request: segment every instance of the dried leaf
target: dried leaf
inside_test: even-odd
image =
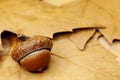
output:
[[[90,27],[94,27],[103,26],[107,28],[105,29],[100,29],[100,32],[107,38],[109,42],[112,42],[113,39],[119,39],[119,34],[120,36],[119,29],[120,31],[119,26],[119,0],[111,1],[107,2],[109,1],[99,0],[100,1],[91,0],[72,0],[68,1],[66,0],[62,2],[62,0],[59,7],[51,5],[52,4],[57,5],[59,2],[60,1],[54,2],[54,0],[48,1],[50,0],[41,1],[33,0],[35,1],[30,0],[25,2],[25,0],[23,3],[23,0],[18,0],[16,1],[1,1],[0,6],[1,10],[0,11],[1,18],[0,16],[0,22],[1,26],[7,26],[7,27],[3,29],[7,30],[6,29],[14,32],[21,33],[31,36],[38,34],[47,36],[52,37],[53,34],[57,32],[68,31],[72,31],[73,28]],[[33,29],[33,25],[34,27],[34,32]],[[2,27],[1,30],[3,30]],[[44,3],[47,2],[49,3]],[[72,3],[67,3],[70,2]],[[114,10],[114,14],[113,12]],[[29,29],[28,27],[29,25]],[[44,25],[44,29],[43,27]]]
[[[47,70],[46,70],[42,73],[31,73],[25,70],[16,63],[11,59],[10,53],[2,56],[1,58],[0,65],[0,80],[8,80],[6,79],[13,80],[42,80],[120,80],[120,66],[116,61],[116,55],[112,54],[112,52],[102,46],[101,45],[98,40],[99,33],[95,33],[94,37],[90,40],[86,47],[86,51],[80,51],[76,46],[68,37],[68,35],[64,35],[56,36],[53,39],[54,46],[52,50],[52,56],[50,64]],[[93,21],[94,21],[92,24],[93,26],[95,21],[99,26],[111,26],[110,19],[106,18],[107,15],[104,16],[104,13],[102,13],[101,9],[97,9],[97,5],[89,4],[92,2],[87,2],[87,0],[74,2],[70,4],[72,5],[67,4],[62,6],[61,8],[64,7],[64,9],[62,10],[53,6],[49,7],[47,3],[40,2],[41,5],[39,5],[38,1],[27,0],[23,2],[23,0],[15,0],[14,2],[10,1],[1,0],[0,6],[1,10],[1,14],[0,23],[2,27],[1,28],[1,32],[6,29],[14,32],[21,33],[25,34],[26,35],[32,36],[36,34],[44,35],[52,37],[51,36],[52,34],[56,32],[63,31],[70,31],[76,26],[72,24],[79,24],[75,21],[81,22],[80,26],[84,21],[85,25],[85,27],[89,25],[89,20],[86,21],[87,17],[88,18]],[[52,26],[48,24],[57,24],[54,26],[55,28],[59,21],[59,28],[56,29],[51,27],[49,28],[44,28],[47,32],[42,31],[43,29],[38,31],[39,27],[35,27],[35,29],[33,32],[33,26],[40,26],[40,24],[43,26]],[[80,18],[84,16],[86,17],[85,21],[83,20],[79,21],[78,16],[80,16]],[[80,8],[85,8],[82,10],[84,10],[83,14],[77,14],[78,10],[82,12]],[[60,18],[55,23],[53,22],[49,23],[50,20],[55,21],[57,20],[52,18],[51,17],[51,16],[55,18]],[[36,17],[40,19],[41,23],[37,23]],[[68,28],[69,27],[64,27],[60,26],[65,22],[67,23],[63,25],[66,26],[71,26]],[[40,9],[44,10],[42,11],[36,10],[36,6]],[[86,9],[90,7],[91,8],[87,11],[91,13],[86,13]],[[46,18],[44,19],[43,17],[49,16],[50,15],[50,19]],[[102,21],[102,17],[103,18],[105,17],[106,22]],[[56,13],[52,14],[52,12],[51,7],[55,9],[52,11]],[[38,15],[39,11],[42,15],[44,14],[44,16],[39,15],[38,17]],[[86,8],[86,3],[91,6],[87,7]],[[76,6],[76,4],[79,4],[77,8],[72,6]],[[102,16],[101,21],[97,20]],[[41,24],[45,22],[49,22],[47,24]],[[73,17],[74,15],[76,12],[76,17]],[[99,14],[93,16],[93,12],[95,14]],[[64,14],[57,14],[61,12]],[[63,18],[60,16],[62,16],[66,19],[61,19]],[[13,27],[17,25],[17,28]],[[85,7],[80,7],[83,6],[83,3]],[[45,8],[41,7],[42,6],[46,7]],[[97,19],[93,17],[98,17]],[[21,6],[21,5],[21,4],[25,6]],[[37,4],[34,6],[32,5]],[[49,14],[46,13],[49,12]],[[29,12],[24,12],[27,11]],[[69,13],[70,15],[67,14]],[[30,22],[29,20],[30,17]],[[91,21],[90,24],[91,26]],[[89,38],[84,38],[87,39]]]
[[[85,4],[85,3],[78,1],[76,1],[72,3],[67,4],[61,7],[57,7],[49,4],[42,1],[34,0],[15,0],[17,1],[12,0],[8,1],[9,0],[1,0],[0,3],[0,27],[1,25],[0,34],[1,32],[1,31],[6,30],[20,34],[20,33],[24,34],[28,36],[40,35],[52,37],[54,33],[59,32],[68,31],[72,31],[72,29],[77,28],[95,27],[97,26],[93,24],[92,21],[88,20],[84,18],[82,18],[82,12],[84,8]]]
[[[0,26],[1,26],[0,30],[0,34],[5,31],[5,30],[13,32],[17,34],[24,34],[28,36],[40,35],[47,36],[51,37],[52,38],[54,33],[67,31],[72,32],[72,29],[85,28],[90,28],[97,27],[93,22],[87,19],[83,18],[82,18],[84,7],[87,4],[84,2],[78,1],[74,1],[70,3],[63,5],[60,7],[54,6],[49,4],[42,1],[33,0],[35,1],[30,0],[26,1],[22,0],[12,1],[13,0],[9,1],[5,0],[6,1],[1,1],[0,6]],[[91,35],[89,35],[84,38],[86,38],[84,44],[79,45],[79,46],[82,50],[84,46]],[[2,50],[2,46],[0,46],[1,48],[0,50]],[[76,42],[75,39],[74,42]],[[76,45],[78,45],[77,42]],[[92,33],[95,31],[91,32]]]
[[[22,68],[16,63],[11,59],[10,55],[7,55],[2,57],[1,68],[0,67],[1,73],[0,78],[1,80],[5,80],[9,78],[9,80],[34,80],[40,80],[38,79],[45,80],[76,80],[74,79],[83,80],[113,80],[119,80],[120,78],[120,66],[115,60],[116,56],[114,55],[109,51],[100,45],[97,39],[99,35],[99,34],[96,33],[95,35],[86,46],[87,47],[85,51],[80,51],[70,39],[69,41],[68,35],[62,35],[54,37],[53,41],[54,45],[54,46],[52,50],[52,56],[50,64],[47,70],[46,70],[42,73],[31,73],[27,71]],[[4,75],[3,73],[4,71]]]
[[[108,80],[113,79],[118,80],[120,79],[119,74],[120,76],[120,70],[119,72],[120,66],[116,61],[116,56],[111,53],[111,52],[107,50],[99,44],[98,39],[97,41],[98,36],[102,35],[98,33],[95,34],[95,35],[90,41],[87,45],[86,47],[87,47],[85,51],[80,51],[76,48],[75,48],[74,44],[73,44],[65,38],[68,38],[66,37],[63,38],[63,36],[59,37],[60,38],[55,39],[53,51],[54,54],[55,52],[55,54],[60,56],[67,61],[71,62],[72,63],[76,64],[83,67],[87,69],[95,75],[93,79],[85,79],[88,80],[100,80],[104,79]],[[78,76],[74,76],[75,78]],[[87,75],[85,76],[90,76],[88,75]],[[64,45],[64,49],[63,47]],[[80,75],[79,77],[81,77]]]

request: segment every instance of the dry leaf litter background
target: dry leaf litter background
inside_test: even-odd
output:
[[[119,38],[120,38],[119,27],[119,0],[110,1],[106,0],[107,1],[101,0],[67,0],[63,1],[57,0],[45,0],[41,1],[37,0],[14,0],[16,1],[10,0],[0,0],[0,30],[1,34],[4,30],[7,30],[18,34],[18,35],[22,33],[28,36],[40,35],[47,36],[53,38],[53,42],[54,46],[52,50],[53,55],[52,56],[49,68],[42,73],[32,73],[28,72],[21,67],[15,62],[14,62],[10,56],[10,52],[6,53],[1,56],[0,65],[0,80],[55,80],[119,80],[120,78],[120,66],[119,61],[120,54],[119,52],[120,48],[119,43],[120,45]],[[1,52],[3,47],[1,43]],[[59,33],[57,32],[67,32],[65,33]],[[113,42],[114,39],[119,39],[117,40]],[[59,34],[54,34],[57,33]]]

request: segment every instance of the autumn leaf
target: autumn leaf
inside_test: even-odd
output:
[[[97,25],[95,26],[102,26],[106,28],[104,29],[98,29],[111,44],[114,39],[118,39],[118,40],[120,39],[119,35],[120,37],[120,33],[119,29],[120,31],[119,22],[119,5],[120,1],[119,0],[111,1],[97,0],[98,1],[94,0],[73,0],[72,3],[73,5],[76,1],[79,5],[79,2],[85,4],[84,7],[83,11],[81,12],[82,18],[84,18],[91,21]],[[62,3],[58,4],[55,2],[53,1],[55,0],[46,0],[44,1],[54,5],[61,6],[59,5],[63,6],[62,5],[66,6],[66,4],[63,0],[63,2],[59,1],[59,0],[57,1]],[[78,45],[77,43],[76,45]],[[70,1],[71,3],[71,0]]]
[[[97,25],[95,26],[102,26],[107,28],[103,29],[99,29],[99,30],[111,44],[113,40],[116,39],[120,39],[120,29],[119,24],[120,26],[119,19],[120,19],[119,16],[120,11],[119,13],[120,4],[119,6],[120,1],[118,0],[111,1],[105,0],[96,0],[98,1],[94,0],[73,0],[72,3],[73,5],[75,1],[76,2],[79,4],[80,3],[86,4],[84,5],[84,9],[81,12],[82,19],[83,18],[84,18],[91,21]],[[58,2],[61,2],[61,4],[57,4],[58,3],[54,2],[54,0],[45,0],[45,2],[47,2],[51,4],[59,6],[60,5],[62,6],[62,3],[65,7],[66,5],[66,4],[63,0],[63,2],[58,0]],[[70,0],[69,0],[70,2],[72,1]]]
[[[30,0],[26,1],[22,0],[12,1],[13,0],[9,1],[4,0],[6,1],[1,1],[0,6],[0,26],[1,26],[0,30],[0,34],[5,31],[9,31],[18,34],[16,35],[22,34],[26,35],[30,37],[35,36],[33,35],[38,35],[47,36],[53,38],[53,34],[60,32],[73,32],[73,29],[86,28],[95,28],[95,27],[99,28],[101,26],[95,26],[97,25],[90,20],[83,18],[82,17],[83,13],[82,12],[84,11],[84,7],[86,4],[86,3],[79,1],[74,1],[66,4],[58,7],[59,6],[54,6],[49,3],[47,3],[43,1],[39,1],[35,0],[35,1]],[[72,39],[76,44],[77,45],[79,45],[80,50],[81,49],[84,49],[84,46],[91,36],[94,31],[90,31],[91,34],[87,33],[89,34],[85,37],[81,39],[84,39],[82,40],[79,38],[81,40],[78,40],[79,42],[76,43],[76,42],[75,38],[73,36]],[[1,50],[3,50],[1,45]],[[80,44],[82,43],[83,43],[84,40],[84,44]],[[1,41],[0,44],[2,45]]]
[[[98,36],[102,35],[98,33],[97,32],[93,38],[92,38],[88,44],[87,43],[86,50],[84,51],[80,51],[76,48],[75,48],[74,44],[69,41],[68,42],[66,38],[65,35],[63,39],[63,36],[60,36],[59,39],[57,37],[55,40],[53,51],[56,55],[58,55],[62,57],[66,60],[67,58],[67,61],[71,61],[73,63],[78,64],[78,65],[83,67],[89,70],[91,71],[89,72],[93,72],[94,76],[95,74],[94,78],[85,79],[88,80],[100,80],[104,79],[108,80],[112,79],[119,80],[120,78],[118,75],[120,75],[120,72],[115,70],[120,70],[117,68],[120,68],[119,66],[120,66],[116,61],[116,56],[111,53],[111,52],[107,50],[99,44],[98,40]],[[67,46],[65,47],[63,51],[63,46]],[[74,79],[76,79],[76,76],[74,76]],[[81,78],[79,75],[79,79]],[[68,47],[68,45],[69,45],[71,46]],[[56,50],[59,49],[60,51]],[[113,74],[115,73],[116,75]],[[77,72],[76,74],[78,74]],[[89,74],[88,76],[90,76]],[[63,43],[65,44],[62,44]],[[87,78],[87,75],[86,76]]]
[[[70,3],[65,2],[58,4],[60,6],[56,6],[55,7],[56,3],[51,3],[50,4],[48,0],[43,1],[31,0],[24,0],[26,1],[20,0],[10,1],[4,0],[0,0],[0,27],[1,25],[0,30],[1,36],[4,31],[5,30],[10,31],[17,34],[21,34],[21,33],[28,36],[41,35],[48,36],[52,38],[53,42],[54,45],[52,50],[51,59],[48,69],[47,69],[42,73],[31,73],[22,68],[19,64],[12,60],[11,55],[11,49],[6,52],[6,54],[2,55],[0,59],[0,80],[33,80],[119,80],[120,78],[120,66],[116,60],[116,59],[120,55],[115,53],[120,50],[119,49],[119,41],[113,44],[112,45],[108,43],[113,41],[112,40],[116,38],[118,39],[119,32],[119,28],[113,25],[111,20],[115,20],[109,16],[111,15],[108,15],[110,9],[107,5],[107,9],[105,4],[109,5],[114,4],[113,2],[101,0],[97,1],[93,0],[73,0],[75,1],[70,0]],[[67,32],[65,31],[69,32],[67,34],[63,33],[64,34],[55,35],[58,32]],[[6,44],[4,37],[2,37],[2,42],[0,42],[0,46],[1,45],[5,42]],[[87,48],[83,51],[80,51],[81,48],[82,50],[85,46]],[[102,26],[106,28],[102,29],[97,29]],[[116,2],[118,0],[115,0],[115,4]],[[78,29],[79,30],[74,30],[74,29]],[[113,34],[113,33],[117,33],[118,34]],[[54,34],[54,37],[52,37],[53,35]],[[55,0],[50,0],[53,1]],[[109,4],[106,3],[108,2]],[[117,30],[114,29],[116,28]]]
[[[31,1],[29,1],[24,2],[24,5],[22,0],[21,1],[17,0],[19,1],[1,1],[1,5],[0,6],[1,10],[0,13],[1,17],[0,19],[1,27],[4,26],[4,29],[0,28],[2,29],[0,30],[9,30],[20,34],[21,33],[25,34],[29,36],[33,36],[36,34],[43,35],[47,36],[52,37],[54,33],[68,31],[72,31],[72,29],[76,28],[97,27],[102,26],[107,28],[105,29],[99,29],[102,34],[106,37],[109,42],[111,42],[115,39],[119,39],[119,17],[116,18],[116,17],[119,13],[119,6],[115,6],[120,2],[117,0],[113,1],[115,2],[109,1],[110,2],[105,1],[85,0],[81,0],[59,1],[59,0],[55,2],[54,0],[36,1],[35,0],[32,4]],[[112,13],[113,10],[116,13]],[[34,31],[32,30],[33,28],[34,25]],[[58,4],[56,4],[60,2],[62,3]],[[34,6],[34,7],[32,6],[33,4]],[[43,27],[44,25],[44,29]]]
[[[61,7],[59,7],[46,3],[42,1],[34,0],[25,0],[27,1],[21,0],[14,1],[1,0],[0,5],[0,23],[1,27],[0,31],[6,30],[17,33],[18,34],[24,34],[28,36],[34,36],[35,34],[40,35],[47,36],[52,38],[53,34],[58,32],[71,31],[73,30],[71,29],[80,28],[93,27],[97,27],[93,22],[84,18],[82,18],[82,12],[84,8],[85,3],[82,3],[78,1],[73,2],[75,3],[70,3],[65,5]]]
[[[47,70],[46,70],[42,73],[31,73],[25,70],[21,67],[15,62],[12,59],[9,54],[4,55],[1,59],[2,60],[0,64],[1,64],[0,70],[1,70],[0,74],[0,78],[1,80],[5,80],[9,78],[9,80],[30,80],[51,80],[72,80],[78,79],[79,80],[105,80],[103,79],[108,80],[112,79],[119,80],[120,78],[120,65],[115,61],[116,57],[116,56],[106,49],[99,44],[98,37],[98,36],[102,35],[97,32],[87,45],[85,51],[80,51],[75,45],[68,37],[66,34],[55,36],[53,40],[54,46],[52,50],[51,60],[49,66]],[[4,71],[4,75],[3,73]]]

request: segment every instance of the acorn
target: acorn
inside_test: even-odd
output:
[[[48,67],[50,61],[51,51],[50,53],[52,46],[53,46],[52,41],[50,38],[42,36],[35,36],[33,37],[25,39],[27,40],[21,41],[23,40],[18,40],[16,44],[13,48],[11,52],[11,55],[14,60],[19,63],[22,67],[31,72],[41,72]]]

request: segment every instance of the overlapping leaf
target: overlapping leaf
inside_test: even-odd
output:
[[[95,27],[97,26],[93,25],[92,21],[90,21],[86,19],[82,18],[82,12],[84,8],[85,3],[79,2],[81,1],[76,1],[72,3],[67,4],[61,7],[57,7],[41,1],[35,0],[16,0],[17,1],[11,0],[10,1],[4,0],[0,0],[0,26],[2,27],[6,27],[3,29],[1,28],[0,30],[9,30],[15,32],[24,34],[29,36],[40,35],[52,37],[54,33],[59,32],[68,31],[72,31],[72,29],[77,28]]]
[[[84,8],[86,4],[85,2],[79,1],[74,1],[71,3],[66,4],[59,7],[58,6],[54,6],[45,2],[36,0],[25,0],[27,1],[22,0],[18,0],[14,1],[14,0],[9,1],[5,0],[0,0],[0,34],[5,30],[13,32],[17,34],[23,34],[29,36],[39,35],[51,37],[52,38],[54,33],[60,32],[64,32],[68,31],[72,32],[72,28],[73,29],[83,28],[100,27],[98,26],[90,20],[83,18],[83,14]],[[81,43],[83,42],[81,40],[77,40]],[[89,39],[89,35],[85,37]],[[86,42],[88,40],[84,41]],[[85,46],[83,45],[82,45],[83,47]],[[85,44],[87,43],[83,43]],[[92,31],[91,32],[92,34]]]
[[[120,78],[120,66],[115,60],[116,56],[114,55],[110,52],[100,45],[97,39],[99,35],[99,34],[95,33],[97,34],[91,39],[89,44],[87,44],[86,49],[85,51],[80,51],[75,45],[68,37],[68,35],[62,35],[54,37],[54,41],[53,39],[54,46],[52,50],[52,54],[54,54],[51,58],[50,64],[47,70],[46,70],[42,73],[31,73],[27,71],[22,68],[16,63],[11,59],[10,55],[6,55],[2,57],[1,65],[0,70],[1,70],[0,74],[0,78],[1,80],[5,80],[9,78],[9,80],[30,80],[62,80],[74,80],[76,79],[81,80],[79,79],[86,80],[102,80],[106,79],[111,80],[109,79],[119,80]],[[3,73],[4,71],[4,75]]]
[[[117,0],[113,1],[96,0],[98,1],[92,0],[76,0],[69,4],[65,4],[58,7],[56,7],[47,3],[40,1],[34,0],[24,0],[26,1],[20,0],[10,1],[4,0],[0,0],[0,27],[0,33],[4,30],[8,30],[16,33],[19,34],[21,33],[29,36],[38,35],[43,35],[51,37],[54,33],[59,32],[68,31],[72,32],[72,33],[54,36],[53,41],[54,45],[52,51],[52,55],[49,68],[42,73],[32,73],[28,72],[21,67],[16,63],[14,62],[10,56],[10,53],[2,56],[1,58],[0,65],[0,80],[7,80],[5,79],[14,80],[68,80],[119,80],[120,78],[120,66],[117,62],[115,58],[119,56],[119,54],[115,55],[116,51],[118,51],[118,47],[114,46],[115,45],[110,45],[106,47],[106,45],[101,46],[102,42],[101,45],[98,40],[98,38],[101,34],[94,32],[97,30],[95,29],[88,29],[83,31],[82,29],[74,31],[72,31],[72,29],[77,28],[84,28],[97,27],[102,26],[107,28],[103,29],[99,29],[99,30],[109,42],[113,42],[111,41],[116,38],[119,39],[119,25],[118,20],[119,22],[119,17],[115,17],[119,15],[119,9],[118,11],[119,5],[118,5],[120,2]],[[76,46],[76,45],[81,49],[83,49],[86,44],[86,43],[89,39],[89,43],[87,43],[86,50],[84,51],[80,51]],[[112,13],[112,11],[114,12],[116,13]],[[102,47],[105,46],[106,48]],[[109,49],[114,49],[112,50]]]

